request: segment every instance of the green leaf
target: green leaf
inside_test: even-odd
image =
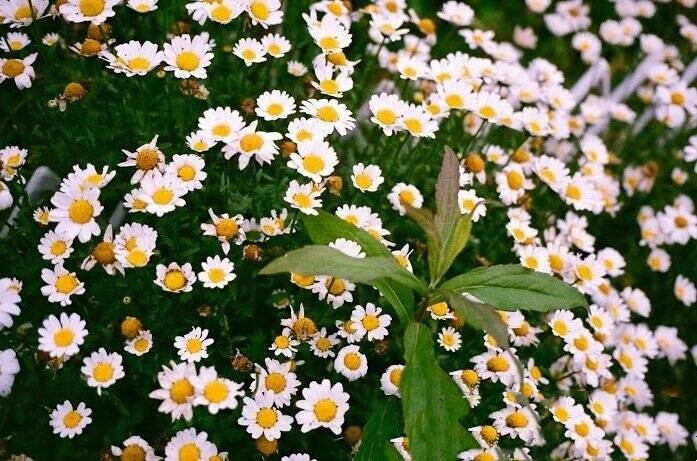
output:
[[[532,310],[546,312],[555,309],[570,309],[580,306],[588,309],[588,303],[584,296],[574,287],[552,276],[531,270],[518,265],[497,265],[478,268],[444,282],[439,288],[444,291],[453,291],[459,293],[467,292],[498,309],[505,310]]]
[[[390,250],[377,239],[364,230],[334,215],[323,210],[319,210],[318,216],[303,215],[303,222],[306,230],[313,242],[326,245],[341,237],[357,242],[361,247],[368,257],[373,256],[387,256],[392,257]],[[402,323],[409,321],[414,311],[414,299],[412,290],[405,285],[385,279],[373,282],[373,286],[379,290],[383,296],[394,308]]]
[[[472,436],[458,421],[469,413],[469,407],[452,378],[439,367],[434,350],[434,343],[431,330],[423,323],[411,322],[406,329],[404,339],[406,365],[402,375],[400,389],[405,428],[413,458],[417,461],[429,461],[454,460],[460,452],[478,446]]]
[[[454,309],[457,310],[470,325],[486,332],[493,336],[499,346],[504,349],[509,348],[509,337],[507,327],[493,307],[486,304],[471,301],[461,294],[453,292],[445,293],[449,305]]]
[[[373,404],[371,414],[364,428],[360,446],[353,460],[356,461],[373,461],[377,460],[388,459],[392,454],[398,455],[391,443],[390,440],[403,434],[400,422],[400,410],[398,402],[395,398],[388,398],[380,397],[377,403]]]
[[[387,278],[400,283],[422,294],[426,293],[427,288],[424,283],[398,264],[393,256],[379,256],[360,258],[350,256],[332,247],[321,245],[311,245],[291,251],[273,261],[263,268],[259,273],[265,275],[292,272],[304,275],[325,275],[349,280],[356,283],[372,284],[377,280]]]
[[[428,259],[429,273],[433,274],[437,269],[440,258],[440,251],[441,243],[437,232],[435,226],[433,213],[426,208],[415,208],[407,204],[403,204],[407,215],[419,225],[426,235],[426,241],[428,249]]]

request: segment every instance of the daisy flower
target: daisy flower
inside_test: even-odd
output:
[[[289,74],[295,77],[301,77],[307,73],[309,69],[305,65],[298,61],[290,60],[287,65],[287,70]]]
[[[409,132],[410,135],[417,137],[424,137],[435,138],[435,133],[438,129],[438,124],[433,119],[431,115],[421,106],[411,104],[406,106],[403,111],[402,116],[399,120],[399,126]]]
[[[122,152],[126,155],[127,160],[117,165],[123,167],[136,166],[136,171],[131,178],[131,184],[136,184],[140,182],[144,176],[153,174],[155,170],[164,171],[165,167],[165,160],[164,155],[157,146],[158,135],[155,135],[153,139],[148,143],[141,146],[133,152],[122,149]]]
[[[164,50],[163,54],[166,65],[164,70],[174,72],[175,77],[182,79],[189,78],[196,78],[203,79],[207,78],[206,68],[211,64],[213,56],[212,49],[208,35],[205,33],[192,37],[188,34],[173,37],[170,42],[164,44]]]
[[[52,426],[54,434],[58,434],[61,438],[72,438],[82,433],[86,426],[90,424],[92,420],[90,416],[92,412],[82,401],[75,408],[70,401],[67,400],[57,406],[51,411],[49,424]]]
[[[384,178],[382,175],[382,171],[378,165],[365,165],[362,163],[358,163],[352,167],[352,172],[351,179],[354,186],[362,192],[375,192],[380,185],[384,182]]]
[[[156,455],[154,450],[145,440],[138,436],[131,436],[122,442],[123,448],[111,445],[111,454],[125,460],[160,461],[162,458]]]
[[[284,197],[284,200],[293,208],[299,209],[302,213],[310,215],[317,215],[318,213],[315,208],[322,208],[322,200],[319,198],[322,192],[322,189],[317,189],[313,183],[300,184],[296,180],[292,180],[289,185]]]
[[[116,352],[108,354],[104,348],[101,348],[97,351],[92,353],[89,357],[85,357],[81,369],[82,374],[86,377],[88,386],[97,388],[97,392],[100,396],[103,388],[109,387],[117,381],[125,376],[122,364],[122,356]]]
[[[280,0],[250,0],[247,5],[246,10],[251,20],[253,25],[259,24],[266,29],[271,25],[281,24],[283,17],[283,13]]]
[[[10,395],[15,380],[15,376],[20,372],[20,366],[16,352],[12,349],[6,349],[4,350],[0,350],[0,397],[6,397]]]
[[[187,292],[191,291],[196,278],[189,262],[181,266],[177,262],[173,262],[166,266],[162,264],[158,264],[156,268],[156,277],[155,284],[159,286],[165,291],[174,293]]]
[[[301,410],[296,414],[295,418],[303,433],[322,427],[330,429],[336,435],[341,434],[341,427],[344,422],[344,416],[349,407],[349,395],[344,391],[341,383],[336,383],[332,385],[329,380],[325,379],[320,383],[314,381],[310,382],[308,386],[302,392],[303,399],[299,400],[296,404]]]
[[[165,174],[169,173],[176,177],[184,187],[187,192],[203,188],[202,182],[206,179],[207,174],[203,169],[205,165],[204,159],[197,155],[189,154],[184,155],[174,155],[171,162],[167,166]]]
[[[48,260],[53,264],[57,264],[65,260],[72,254],[73,250],[72,245],[73,239],[52,230],[50,230],[42,237],[38,246],[38,249],[44,260]]]
[[[321,182],[323,177],[329,176],[333,172],[335,167],[338,163],[338,158],[334,149],[325,141],[318,140],[316,141],[308,141],[302,142],[297,145],[297,152],[291,153],[287,166],[297,171],[304,176],[308,177],[315,182]]]
[[[30,2],[27,0],[9,0],[4,2],[0,2],[0,15],[3,19],[3,23],[9,23],[11,27],[23,27],[32,23],[34,19],[39,19],[43,17],[49,5],[48,0],[39,0]]]
[[[342,98],[344,92],[351,90],[353,87],[353,81],[347,71],[340,71],[336,76],[334,75],[335,69],[333,65],[323,65],[315,66],[314,70],[317,81],[312,81],[312,86],[321,92],[321,93],[331,97]]]
[[[450,309],[446,302],[440,302],[428,306],[426,310],[430,313],[431,317],[437,320],[451,319],[456,317]]]
[[[388,334],[388,328],[392,320],[390,314],[381,314],[383,310],[371,303],[367,303],[365,308],[360,305],[356,305],[351,315],[351,319],[360,331],[360,335],[367,337],[368,341],[381,340],[385,338]]]
[[[291,45],[289,41],[283,36],[278,34],[268,34],[261,38],[261,42],[265,49],[266,53],[275,58],[279,58],[284,56],[291,49]],[[287,64],[290,66],[291,61]]]
[[[330,54],[340,52],[351,44],[352,36],[347,28],[337,19],[329,15],[325,15],[321,21],[308,23],[308,28],[310,35],[314,41],[322,50],[323,54]],[[305,17],[306,21],[310,18]]]
[[[63,306],[70,305],[72,302],[70,298],[73,294],[78,295],[85,293],[84,283],[77,278],[74,272],[70,272],[64,267],[61,261],[52,269],[42,269],[41,278],[46,284],[41,289],[41,293],[48,298],[49,302],[59,303]]]
[[[242,38],[237,42],[233,48],[232,53],[236,56],[243,60],[246,66],[249,67],[253,64],[267,61],[265,56],[266,50],[263,44],[259,41],[253,38]]]
[[[153,345],[152,333],[148,330],[141,330],[135,337],[126,341],[124,349],[125,351],[137,356],[141,356],[149,352]]]
[[[21,311],[18,305],[21,301],[19,290],[15,287],[12,279],[8,278],[0,278],[0,330],[11,327],[13,324],[13,316],[20,315]]]
[[[174,347],[178,349],[177,352],[181,360],[190,363],[194,363],[198,362],[202,359],[208,357],[208,347],[215,342],[212,338],[208,338],[208,330],[195,327],[190,332],[183,336],[179,336],[175,337]]]
[[[197,432],[195,428],[188,428],[178,432],[170,439],[165,447],[165,458],[167,461],[210,460],[214,459],[218,453],[217,448],[214,444],[207,439],[208,436],[206,432]]]
[[[385,395],[394,395],[398,397],[401,397],[399,390],[402,374],[404,369],[404,365],[390,365],[380,378],[380,385],[381,389]]]
[[[255,440],[263,435],[267,440],[272,441],[279,439],[282,432],[290,431],[293,418],[282,413],[277,409],[273,407],[274,397],[269,393],[257,393],[253,399],[249,397],[244,397],[244,405],[242,409],[242,415],[238,420],[239,426],[246,426],[246,430]]]
[[[147,264],[155,249],[158,233],[152,227],[138,223],[130,223],[122,226],[114,240],[114,250],[117,260],[126,268],[142,267]]]
[[[148,397],[162,401],[158,409],[159,412],[171,414],[172,420],[174,421],[182,417],[189,422],[193,416],[193,401],[195,397],[195,389],[191,381],[196,375],[196,370],[194,364],[182,363],[178,364],[172,361],[169,368],[163,364],[163,371],[158,373],[158,381],[160,388],[150,393]]]
[[[155,11],[158,7],[158,0],[128,0],[126,3],[129,8],[139,13],[145,13]]]
[[[54,207],[50,212],[49,219],[53,222],[58,222],[55,231],[71,238],[77,237],[81,243],[89,241],[93,235],[99,235],[100,230],[95,218],[101,214],[103,207],[98,200],[100,192],[98,188],[88,189],[81,189],[76,186],[56,192],[50,200]]]
[[[237,110],[233,110],[229,107],[214,107],[206,110],[198,120],[198,126],[201,131],[215,141],[230,142],[245,125],[244,121]]]
[[[145,211],[160,217],[175,210],[178,207],[184,206],[186,203],[182,197],[187,193],[187,188],[171,170],[164,173],[156,170],[151,174],[144,177],[141,181],[138,199],[145,203]]]
[[[242,226],[244,221],[242,215],[238,214],[230,217],[226,212],[218,216],[209,208],[208,212],[211,219],[212,223],[202,223],[200,227],[203,231],[205,235],[217,237],[225,254],[229,253],[230,245],[231,241],[240,246],[246,239],[246,233]]]
[[[39,339],[39,350],[46,352],[52,357],[69,357],[79,352],[79,346],[83,344],[88,332],[85,328],[86,322],[76,313],[69,314],[61,313],[59,318],[53,315],[51,315],[44,320],[41,328],[38,329]]]
[[[221,1],[209,2],[203,2],[203,6],[209,18],[213,21],[220,24],[227,24],[241,15],[244,10],[244,6],[245,2],[242,0],[219,0]]]
[[[267,121],[271,121],[286,118],[294,113],[296,108],[295,99],[284,91],[273,90],[264,92],[257,98],[255,111],[257,115]]]
[[[124,270],[121,264],[116,258],[112,226],[109,224],[106,229],[102,240],[92,250],[88,257],[81,263],[81,269],[86,270],[90,270],[97,264],[101,264],[106,273],[113,276],[117,270],[122,274],[124,274]]]
[[[198,273],[198,280],[207,288],[223,288],[230,282],[236,278],[236,276],[233,271],[234,269],[234,264],[227,258],[221,258],[217,255],[213,257],[208,257],[206,261],[201,264],[203,270]]]
[[[344,376],[350,381],[354,381],[366,375],[368,370],[367,357],[359,351],[359,345],[349,345],[341,349],[337,354],[337,356],[334,362],[334,367],[336,371]]]
[[[236,134],[222,149],[225,159],[229,159],[234,155],[238,155],[238,165],[240,170],[246,168],[253,157],[259,165],[270,164],[273,159],[278,153],[278,146],[274,143],[282,138],[282,134],[275,132],[256,131],[258,121],[254,120],[252,123],[238,131]]]
[[[322,327],[317,334],[310,339],[310,347],[314,355],[321,358],[325,358],[334,357],[335,355],[332,348],[340,343],[339,339],[335,336],[337,334],[327,335],[326,327]]]
[[[459,190],[458,193],[458,203],[462,214],[471,216],[472,222],[477,222],[480,217],[486,216],[486,206],[483,199],[477,196],[475,189]]]
[[[281,355],[291,359],[297,351],[297,347],[301,342],[291,337],[292,329],[285,327],[280,335],[276,336],[272,344],[269,348],[269,350],[273,351],[275,356]]]
[[[378,125],[387,136],[391,135],[395,130],[399,128],[399,121],[401,117],[408,105],[400,99],[397,95],[384,93],[372,95],[369,101],[369,108],[372,114],[370,121]]]
[[[302,142],[317,141],[324,140],[332,131],[332,129],[316,118],[310,118],[300,117],[292,120],[288,125],[287,132],[285,136],[295,143],[298,144]]]
[[[438,344],[446,350],[450,352],[454,352],[460,349],[461,345],[462,345],[461,334],[452,327],[444,327],[438,335]]]
[[[23,33],[19,32],[8,32],[5,38],[0,38],[0,47],[3,51],[8,52],[20,51],[31,43],[29,36]]]
[[[207,406],[208,410],[211,414],[217,414],[220,410],[237,408],[238,404],[237,398],[245,395],[242,389],[242,385],[226,378],[220,377],[214,367],[204,367],[200,368],[198,375],[191,378],[191,382],[196,390],[196,396],[194,400],[194,405],[200,406]]]
[[[400,182],[393,187],[388,195],[388,199],[392,206],[392,208],[399,212],[400,215],[404,215],[406,212],[405,204],[415,208],[421,208],[423,204],[423,197],[419,190],[413,185]]]
[[[82,22],[90,22],[95,25],[99,25],[103,23],[109,18],[115,15],[113,8],[120,2],[117,0],[67,0],[58,7],[60,12],[67,21],[79,23]]]
[[[353,129],[355,125],[355,121],[350,110],[343,104],[334,99],[309,99],[301,102],[301,112],[316,118],[323,123],[326,127],[336,131],[343,136],[349,131]]]
[[[123,73],[128,77],[145,75],[160,64],[164,58],[162,51],[158,51],[158,45],[148,41],[141,43],[133,40],[126,43],[117,45],[114,49],[115,54],[108,51],[101,51],[100,57],[109,63],[107,67],[111,69],[116,73]]]
[[[290,404],[292,397],[297,393],[297,389],[300,383],[295,374],[291,371],[292,363],[290,362],[282,363],[274,359],[265,358],[265,368],[257,365],[255,379],[252,386],[255,393],[263,393],[273,395],[273,401],[275,406],[281,408]]]

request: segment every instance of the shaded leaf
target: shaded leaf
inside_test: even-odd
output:
[[[389,459],[392,454],[396,455],[399,460],[398,454],[390,441],[393,438],[401,436],[403,432],[400,422],[400,410],[398,402],[395,398],[385,398],[381,396],[378,401],[372,407],[371,415],[363,429],[363,434],[360,446],[353,460],[356,461],[372,461],[385,459]]]
[[[484,302],[502,310],[532,310],[545,312],[555,309],[569,309],[580,306],[588,308],[587,300],[577,289],[557,278],[517,265],[497,265],[478,268],[444,282],[440,287],[443,291],[468,292]]]
[[[509,348],[509,339],[507,327],[493,307],[486,304],[471,301],[461,294],[449,291],[446,295],[449,305],[459,313],[468,323],[474,327],[484,331],[493,336],[499,346],[504,349]]]
[[[461,451],[478,446],[472,436],[458,421],[469,413],[468,404],[452,378],[439,367],[435,353],[431,330],[426,325],[416,322],[411,322],[406,329],[404,338],[405,356],[405,366],[400,387],[402,406],[405,424],[405,429],[414,461],[423,461],[454,460]]]
[[[332,247],[321,245],[311,245],[291,251],[271,262],[260,271],[260,275],[267,275],[288,272],[298,273],[304,275],[325,275],[349,280],[356,283],[364,283],[372,285],[374,281],[387,278],[400,283],[422,294],[426,292],[427,288],[424,283],[398,264],[393,256],[379,256],[360,258],[350,256]]]

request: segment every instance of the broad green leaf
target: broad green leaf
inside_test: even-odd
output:
[[[363,434],[360,446],[352,461],[371,461],[389,459],[391,455],[397,455],[396,459],[400,458],[390,441],[391,439],[403,435],[402,425],[400,423],[400,410],[398,401],[394,398],[387,398],[383,397],[378,398],[378,402],[372,405],[371,415],[363,429]]]
[[[587,300],[576,288],[554,277],[517,265],[497,265],[478,268],[444,282],[439,288],[444,291],[467,292],[484,302],[502,310],[532,310],[545,312],[555,309],[569,309],[580,306],[588,308]]]
[[[452,232],[449,236],[442,241],[440,254],[441,252],[439,271],[440,276],[436,282],[445,274],[452,264],[455,259],[465,247],[469,239],[472,224],[470,216],[459,215],[456,219]]]
[[[441,245],[438,234],[435,227],[434,217],[432,212],[426,208],[415,208],[407,204],[403,204],[407,215],[419,225],[426,235],[429,272],[431,274],[436,273],[440,258],[440,249]]]
[[[352,257],[332,247],[321,245],[310,245],[299,249],[291,251],[273,261],[263,268],[259,273],[263,275],[291,272],[306,275],[325,275],[349,280],[356,283],[372,284],[377,280],[388,278],[402,284],[424,295],[427,289],[424,283],[398,264],[393,256],[377,256],[361,258]]]
[[[364,230],[334,215],[323,210],[319,210],[319,214],[315,216],[303,215],[303,222],[306,230],[313,242],[325,245],[341,237],[355,241],[359,244],[367,256],[392,256],[390,250],[376,238]],[[385,279],[375,281],[373,284],[393,307],[401,322],[406,323],[411,317],[414,311],[414,299],[412,290],[400,283]]]
[[[459,293],[451,292],[446,294],[446,298],[450,306],[463,316],[466,322],[474,327],[484,331],[493,336],[499,346],[504,349],[507,349],[509,345],[509,339],[507,327],[493,307],[486,304],[471,301]]]
[[[438,364],[434,349],[434,343],[431,330],[423,323],[411,322],[406,329],[404,338],[405,356],[405,366],[400,387],[405,428],[414,461],[431,461],[454,460],[460,452],[478,446],[472,436],[458,421],[469,413],[468,404],[453,380]]]

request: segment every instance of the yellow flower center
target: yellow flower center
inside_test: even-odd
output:
[[[203,342],[198,338],[191,338],[187,340],[186,347],[187,351],[191,353],[196,353],[200,352],[203,348]]]
[[[681,106],[685,104],[686,100],[686,99],[683,93],[677,92],[673,92],[671,95],[671,103],[676,105],[680,105]]]
[[[275,338],[274,342],[277,348],[281,349],[285,349],[289,347],[290,343],[289,338],[283,335],[280,335]]]
[[[150,67],[150,62],[147,58],[138,56],[140,57],[131,58],[128,62],[128,67],[133,71],[147,71]]]
[[[233,13],[231,9],[225,5],[221,3],[219,3],[212,9],[211,14],[211,18],[216,21],[223,23],[228,22],[231,18]]]
[[[306,317],[300,317],[294,322],[293,327],[293,333],[300,338],[306,338],[316,333],[316,326],[314,322],[310,318]]]
[[[178,457],[180,461],[200,461],[200,448],[195,443],[191,442],[183,445],[179,450]]]
[[[410,190],[406,189],[399,192],[399,196],[400,202],[410,205],[414,202],[415,198],[415,197],[414,193]]]
[[[403,370],[402,368],[395,368],[390,372],[389,376],[390,382],[394,385],[398,387],[400,385],[402,376]]]
[[[370,176],[366,173],[360,173],[355,176],[355,181],[358,187],[362,189],[366,189],[370,188],[372,184],[372,180]]]
[[[312,204],[312,200],[311,199],[307,194],[301,193],[298,193],[294,194],[293,199],[294,203],[300,208],[310,208]]]
[[[80,11],[84,16],[88,17],[92,17],[97,16],[103,12],[105,8],[105,3],[101,0],[80,0],[79,7]]]
[[[590,433],[590,429],[587,423],[583,422],[580,423],[575,425],[574,429],[578,435],[582,436],[580,437],[585,437]]]
[[[219,283],[223,281],[225,277],[225,272],[220,268],[213,268],[208,271],[208,276],[209,280],[213,283]]]
[[[239,226],[235,220],[231,218],[221,218],[215,226],[217,235],[220,237],[223,237],[227,239],[234,237],[238,234],[239,230]]]
[[[23,73],[25,66],[21,60],[15,59],[10,59],[5,62],[2,68],[2,72],[9,78],[14,78]]]
[[[555,254],[549,254],[549,262],[551,267],[555,272],[559,272],[563,269],[564,265],[564,260],[559,255]]]
[[[277,393],[283,392],[286,387],[286,379],[282,374],[277,372],[272,373],[268,374],[265,380],[265,384],[267,389],[271,390]]]
[[[64,254],[67,249],[67,245],[64,241],[60,240],[53,242],[50,248],[50,251],[52,255],[57,256]]]
[[[582,192],[581,189],[576,185],[571,183],[567,185],[566,193],[567,197],[568,197],[573,200],[580,200],[582,196]]]
[[[169,204],[172,200],[174,196],[172,190],[164,187],[160,187],[153,192],[152,198],[155,203],[159,205],[164,205]]]
[[[182,289],[186,284],[187,280],[182,271],[175,269],[173,270],[167,271],[164,277],[164,284],[168,289],[172,291],[176,291]]]
[[[509,171],[506,176],[507,183],[510,189],[517,190],[523,187],[524,179],[523,175],[516,171]]]
[[[683,216],[679,215],[674,218],[674,222],[676,226],[677,227],[682,229],[687,227],[688,225],[688,220]]]
[[[482,452],[474,457],[473,461],[496,461],[494,457],[491,453],[486,452]]]
[[[350,352],[344,356],[343,362],[346,367],[350,370],[354,371],[360,368],[362,361],[358,354],[353,352]]]
[[[267,108],[267,112],[269,115],[276,116],[280,116],[283,112],[283,105],[280,103],[271,103]]]
[[[20,6],[15,12],[15,17],[14,15],[15,20],[19,21],[31,19],[32,17],[32,11],[30,8],[28,4],[27,4]]]
[[[63,422],[66,428],[73,429],[79,425],[82,419],[82,415],[76,411],[67,412],[63,418]]]
[[[93,373],[93,377],[96,381],[101,382],[106,382],[112,379],[114,373],[114,369],[110,364],[105,362],[101,362],[94,367]]]
[[[585,281],[590,281],[593,277],[593,272],[591,268],[589,266],[585,265],[580,265],[577,269],[576,271],[579,278]]]
[[[277,414],[275,410],[270,408],[263,408],[258,411],[256,417],[256,421],[258,425],[265,429],[271,428],[276,424],[278,419]]]
[[[461,378],[464,383],[469,387],[475,386],[479,384],[479,377],[475,371],[470,369],[466,369],[461,374]]]
[[[257,56],[254,50],[247,48],[248,49],[244,49],[241,53],[241,56],[246,60],[251,61],[255,60]]]
[[[255,0],[251,2],[250,6],[250,10],[253,16],[257,19],[264,21],[268,19],[270,15],[270,12],[268,7],[264,1]]]
[[[146,351],[149,345],[149,342],[144,338],[139,338],[134,342],[133,346],[135,350],[142,353],[142,352]]]
[[[325,337],[321,337],[320,339],[319,337],[315,343],[316,348],[321,351],[326,351],[330,349],[331,347],[331,343],[329,339]]]
[[[397,116],[393,110],[385,108],[386,109],[381,109],[377,111],[375,115],[377,120],[381,123],[385,125],[392,125],[396,123]]]
[[[339,114],[335,108],[331,106],[323,106],[317,110],[317,115],[319,119],[325,122],[337,122],[339,119]]]
[[[314,406],[313,410],[316,417],[318,421],[323,422],[330,422],[335,418],[338,408],[335,402],[329,399],[320,399]]]
[[[251,133],[243,136],[240,141],[240,147],[243,151],[247,153],[252,152],[259,149],[263,146],[263,138],[259,135],[255,133]]]
[[[495,117],[497,113],[495,109],[492,106],[486,105],[479,109],[479,115],[485,119],[489,119]]]
[[[481,428],[480,433],[481,436],[487,443],[492,444],[498,440],[498,433],[496,429],[490,425],[486,425]]]
[[[77,279],[73,276],[69,274],[65,274],[58,277],[55,283],[55,287],[58,292],[64,294],[68,294],[73,292],[79,283]]]
[[[82,199],[77,200],[73,201],[68,210],[69,218],[74,222],[78,224],[85,224],[91,221],[93,215],[94,209],[92,205],[88,200]]]
[[[184,51],[177,55],[175,63],[177,67],[181,69],[189,72],[195,70],[199,65],[200,60],[197,54],[192,51]]]
[[[507,360],[501,356],[498,355],[491,358],[487,362],[487,367],[489,371],[496,372],[506,372],[509,368],[509,364]]]
[[[103,241],[96,245],[92,252],[92,255],[100,264],[105,265],[113,263],[115,260],[114,248],[113,244],[109,242]]]
[[[568,327],[564,321],[560,320],[556,320],[553,324],[552,327],[555,332],[559,335],[561,336],[565,336],[568,332]]]
[[[464,101],[462,97],[458,94],[454,94],[450,93],[452,94],[447,95],[444,100],[447,105],[451,108],[458,109],[458,108],[462,108],[464,105]]]
[[[326,36],[319,39],[318,45],[324,50],[334,50],[340,48],[339,42],[337,38],[333,36]]]
[[[323,80],[319,85],[322,90],[326,93],[332,95],[336,95],[339,91],[339,86],[337,82],[335,80],[331,79],[326,79],[328,80]]]
[[[170,396],[171,400],[178,404],[183,404],[187,402],[189,398],[194,395],[194,388],[188,379],[184,378],[178,380],[173,383],[170,389]]]
[[[143,148],[138,151],[135,160],[137,168],[145,171],[154,169],[158,165],[159,161],[159,153],[157,150],[149,148]]]
[[[367,331],[371,331],[379,327],[380,325],[378,317],[374,315],[367,314],[362,320],[362,323],[364,327]]]
[[[177,171],[178,176],[181,180],[186,181],[190,181],[194,179],[196,175],[196,169],[189,165],[182,165]]]
[[[303,168],[312,174],[316,174],[323,170],[325,165],[324,161],[322,157],[316,154],[310,154],[302,159]]]
[[[209,402],[214,403],[218,403],[222,402],[226,400],[229,394],[229,390],[225,383],[220,379],[215,379],[207,384],[204,388],[204,396]]]
[[[528,426],[528,418],[521,412],[516,411],[508,415],[505,420],[508,427],[515,428],[522,428]]]
[[[130,445],[125,447],[122,452],[121,457],[120,456],[121,461],[145,461],[146,457],[146,454],[144,449],[138,445]]]
[[[346,289],[344,281],[341,279],[334,279],[331,283],[328,280],[326,283],[327,288],[330,294],[334,296],[338,296],[342,294]]]
[[[88,56],[93,56],[101,51],[101,44],[97,40],[91,39],[86,39],[81,46],[81,54]]]
[[[141,250],[136,248],[128,253],[126,257],[127,261],[134,267],[142,267],[148,262],[148,258],[145,252]]]
[[[404,124],[407,129],[410,133],[414,135],[420,135],[423,131],[423,125],[421,121],[415,118],[409,118],[404,120]]]
[[[73,331],[67,328],[61,328],[54,333],[54,343],[59,347],[65,347],[69,346],[73,342],[75,335]]]

